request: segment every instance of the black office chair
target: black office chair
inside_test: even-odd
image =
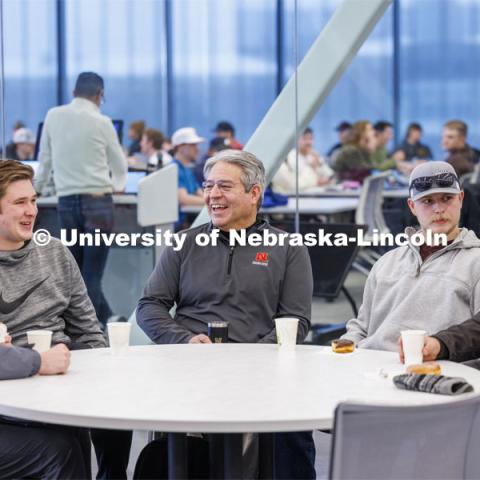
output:
[[[318,246],[308,247],[313,273],[313,296],[327,299],[327,301],[334,301],[342,292],[350,304],[355,318],[358,313],[356,303],[344,285],[345,280],[356,258],[359,248],[356,242],[348,242],[348,246]],[[338,234],[344,234],[350,239],[357,238],[357,234],[360,229],[365,233],[367,229],[367,225],[349,224],[323,224],[316,222],[312,223],[300,223],[300,232],[303,236],[308,233],[317,234],[319,229],[323,230],[325,235],[332,234],[332,239]],[[319,345],[329,345],[331,340],[340,337],[346,330],[346,323],[334,324],[313,325],[311,329],[312,333],[312,343]],[[283,225],[284,229],[290,232],[294,231],[293,225]]]

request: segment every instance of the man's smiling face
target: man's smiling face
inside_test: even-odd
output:
[[[32,238],[34,223],[37,215],[36,194],[31,181],[26,179],[12,182],[6,189],[5,194],[0,200],[0,250],[15,250],[21,248],[24,244],[24,242]]]
[[[212,167],[204,184],[204,199],[207,206],[210,217],[214,226],[226,231],[232,229],[236,230],[249,227],[255,222],[257,211],[257,203],[261,194],[261,189],[259,185],[247,186],[247,191],[241,180],[242,172],[241,168],[234,164],[220,161]]]

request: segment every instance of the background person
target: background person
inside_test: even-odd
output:
[[[18,121],[15,121],[12,127],[12,138],[10,142],[6,145],[5,150],[5,155],[3,155],[4,158],[9,159],[15,159],[15,151],[16,149],[15,144],[13,141],[13,136],[15,133],[15,131],[21,128],[25,128],[26,126],[24,122],[20,120],[16,120]]]
[[[201,185],[204,180],[204,176],[203,172],[205,164],[209,159],[219,152],[230,148],[228,139],[221,137],[216,137],[211,139],[209,143],[208,151],[200,160],[195,163],[194,172],[197,182]]]
[[[199,136],[194,128],[190,127],[184,127],[176,131],[172,136],[172,142],[174,154],[173,162],[177,165],[178,171],[178,197],[179,207],[193,205],[204,205],[203,195],[200,186],[195,177],[193,169],[195,163],[199,155],[199,144],[203,143],[205,139]],[[186,228],[191,224],[187,215],[180,211],[178,220],[174,227],[176,231]]]
[[[161,168],[172,161],[172,157],[163,151],[163,146],[165,139],[162,131],[151,128],[146,128],[143,133],[140,144],[141,152],[147,159],[147,170],[152,172]]]
[[[129,126],[127,135],[131,142],[128,148],[128,157],[132,156],[136,153],[138,153],[141,151],[141,147],[140,143],[145,129],[145,122],[142,120],[138,120],[133,122]]]
[[[477,149],[472,147],[467,143],[468,127],[466,123],[460,120],[450,120],[444,124],[442,135],[442,147],[445,152],[445,161],[449,161],[450,156],[454,154],[461,154],[470,158],[473,164],[478,164],[480,157],[480,151]]]
[[[398,161],[413,162],[416,160],[431,160],[434,158],[430,148],[426,144],[421,143],[421,139],[423,131],[422,127],[419,123],[411,122],[407,128],[404,139],[400,145],[396,149],[394,153]]]
[[[298,162],[299,170],[298,177],[299,191],[303,191],[313,187],[326,185],[330,183],[334,175],[333,170],[327,165],[325,161],[313,148],[314,140],[312,128],[306,128],[303,133],[299,136],[297,144],[298,150]],[[285,194],[289,194],[295,191],[296,185],[296,159],[297,149],[292,149],[289,153],[286,159],[280,166],[272,181],[272,187],[275,192]]]
[[[58,199],[58,215],[60,228],[68,231],[75,230],[79,233],[94,233],[97,228],[104,234],[112,233],[114,214],[112,191],[123,191],[126,182],[127,162],[110,118],[100,113],[100,107],[104,94],[104,81],[98,74],[91,72],[83,72],[78,76],[73,94],[74,98],[70,104],[49,109],[45,119],[40,146],[40,164],[35,180],[36,191],[41,193],[52,168]],[[102,280],[108,255],[109,247],[103,244],[95,246],[87,246],[73,245],[70,249],[80,269],[101,326],[105,328],[107,321],[114,316],[109,304],[103,293]]]
[[[332,158],[332,167],[340,181],[356,181],[362,183],[365,178],[370,175],[373,165],[371,160],[371,156],[376,147],[376,141],[373,127],[369,121],[364,120],[355,123],[352,128],[343,146]]]
[[[224,121],[219,121],[214,130],[216,137],[224,138],[229,148],[234,149],[242,150],[243,146],[235,137],[235,130],[233,126],[230,122]]]
[[[345,121],[341,121],[335,129],[338,135],[338,142],[335,144],[328,150],[327,155],[328,158],[332,158],[335,153],[342,148],[349,136],[352,128],[352,123]]]
[[[374,127],[376,143],[376,147],[371,156],[371,161],[375,169],[383,171],[395,168],[396,166],[395,160],[389,157],[387,146],[391,141],[393,137],[393,124],[387,121],[379,121],[375,123]]]
[[[13,160],[26,161],[34,159],[35,145],[35,137],[31,130],[23,127],[22,128],[16,129],[13,135],[13,141],[14,147],[9,158]]]

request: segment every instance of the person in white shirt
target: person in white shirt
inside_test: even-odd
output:
[[[103,233],[110,233],[113,228],[113,205],[112,192],[123,190],[126,182],[127,170],[127,161],[110,118],[99,111],[104,97],[104,81],[98,74],[91,72],[83,72],[78,76],[73,94],[74,98],[70,104],[52,108],[47,113],[44,124],[40,146],[40,163],[35,181],[35,190],[41,193],[52,169],[58,200],[58,213],[60,228],[68,230],[76,229],[80,233],[94,233],[97,228]],[[86,247],[75,245],[70,248],[80,269],[99,320],[104,329],[108,319],[114,315],[103,293],[101,282],[108,254],[107,245]]]
[[[304,191],[309,188],[326,185],[330,183],[334,175],[333,170],[327,165],[325,161],[313,148],[313,130],[310,128],[306,128],[298,140],[298,175],[299,191]],[[273,190],[278,193],[289,194],[295,192],[296,182],[296,149],[292,149],[285,160],[280,167],[272,181]]]

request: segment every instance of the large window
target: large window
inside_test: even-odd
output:
[[[246,141],[256,128],[275,98],[276,67],[275,0],[184,0],[172,2],[172,36],[173,83],[171,93],[173,97],[173,128],[190,125],[197,127],[201,134],[208,137],[212,136],[211,131],[219,120],[228,120],[237,127],[237,137],[242,141]]]
[[[104,77],[106,85],[105,96],[107,101],[101,110],[113,118],[123,119],[127,124],[133,120],[142,119],[150,126],[162,129],[166,126],[166,46],[164,2],[159,0],[66,0],[66,64],[68,91],[73,90],[75,79],[81,71],[95,71]]]
[[[382,120],[393,121],[393,68],[392,7],[389,7],[337,84],[310,124],[314,129],[317,150],[323,153],[337,141],[334,127],[343,120],[353,122],[365,119],[373,121]],[[336,9],[341,0],[330,0],[323,2],[312,0],[298,0],[297,5],[298,58],[300,62]],[[292,0],[286,1],[285,24],[285,76],[287,80],[293,74],[295,66],[294,5]]]
[[[22,120],[35,134],[38,122],[42,120],[47,109],[56,104],[57,57],[56,53],[55,0],[4,0],[3,4],[4,22],[3,36],[4,42],[5,89],[6,135],[6,142],[11,141],[11,132],[10,128],[15,121]]]
[[[288,80],[294,72],[294,4],[298,6],[298,61],[302,59],[342,0],[138,0],[4,0],[5,104],[8,128],[19,118],[34,130],[50,106],[69,101],[75,78],[83,70],[97,71],[106,79],[106,113],[127,123],[135,119],[143,119],[150,125],[171,133],[177,128],[188,125],[195,126],[202,135],[210,137],[217,120],[230,120],[237,128],[237,135],[242,142],[247,141],[276,97],[279,79]],[[400,120],[398,127],[402,135],[408,122],[417,121],[424,125],[426,142],[431,145],[437,158],[441,158],[440,139],[442,123],[450,118],[462,118],[470,124],[470,143],[480,145],[480,133],[476,127],[478,107],[475,100],[480,97],[480,38],[477,30],[480,19],[480,2],[473,0],[395,0],[396,6],[388,9],[311,123],[315,130],[317,147],[323,153],[335,140],[334,125],[343,120]],[[57,95],[58,72],[65,72],[63,98]],[[62,39],[64,55],[57,59],[58,39]]]
[[[467,122],[470,126],[469,141],[475,145],[480,144],[480,133],[478,126],[480,87],[480,36],[478,28],[480,24],[480,2],[473,0],[423,0],[419,1],[404,0],[400,1],[400,22],[401,40],[400,59],[401,122],[402,132],[409,121],[419,121],[424,127],[426,142],[430,144],[439,160],[444,156],[440,146],[442,125],[445,121],[458,118]]]

